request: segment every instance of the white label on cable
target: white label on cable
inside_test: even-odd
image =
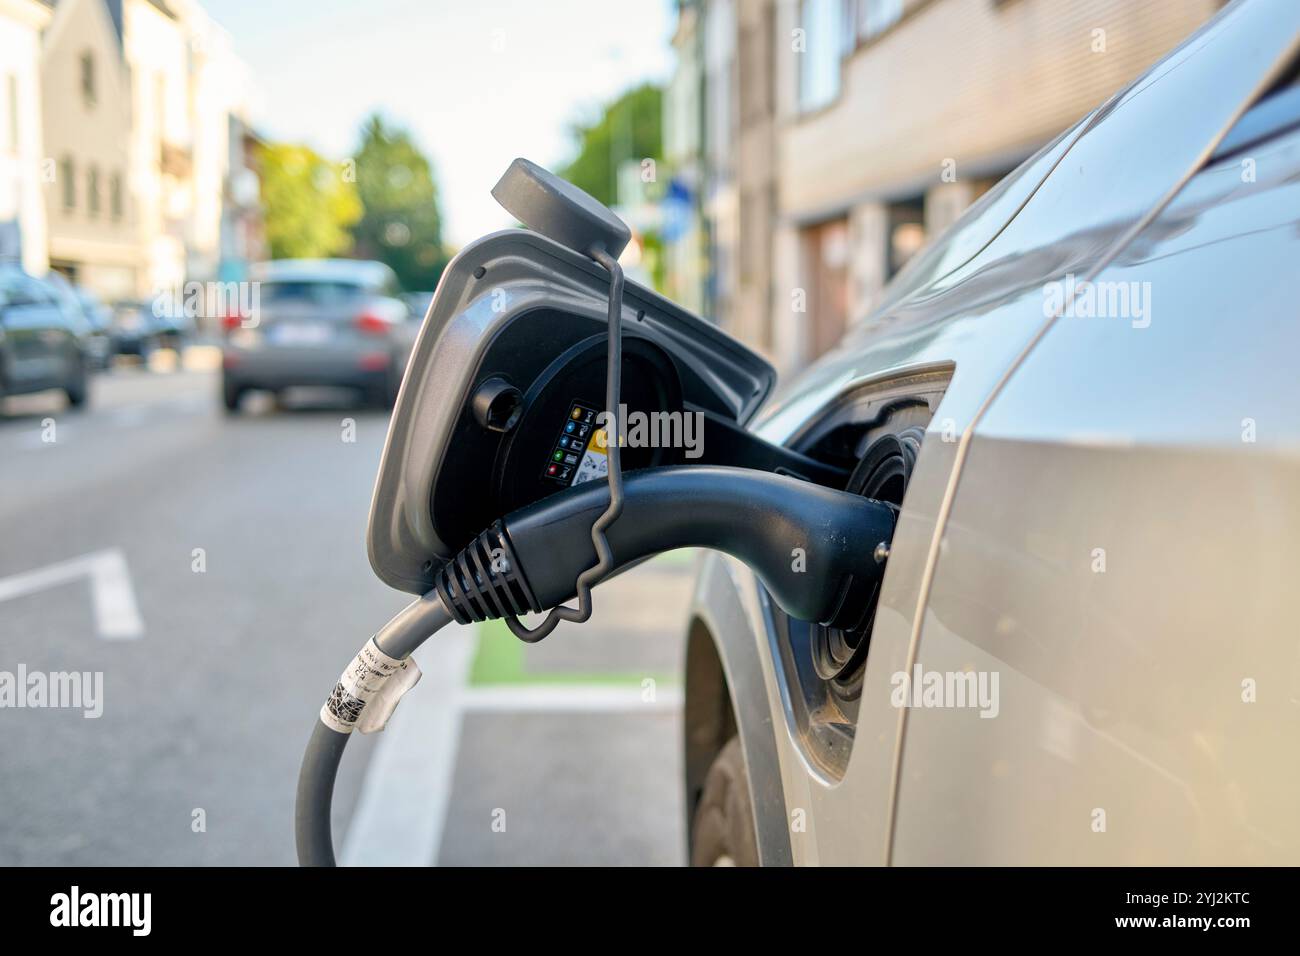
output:
[[[335,731],[346,734],[356,729],[363,733],[372,733],[383,729],[400,699],[422,677],[418,666],[413,659],[400,660],[386,655],[371,638],[345,670],[320,711],[320,720]]]

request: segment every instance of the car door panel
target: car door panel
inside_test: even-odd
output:
[[[1300,846],[1300,767],[1292,753],[1300,726],[1300,595],[1291,579],[1300,539],[1300,379],[1293,371],[1300,340],[1295,321],[1294,264],[1300,257],[1300,135],[1290,134],[1202,170],[1097,279],[1097,288],[1145,295],[1146,315],[1062,315],[999,393],[975,430],[940,553],[917,657],[927,669],[982,668],[1001,675],[1001,707],[995,720],[964,710],[913,708],[908,717],[899,788],[895,862],[1269,864],[1293,859]]]
[[[928,818],[908,801],[950,820],[955,813],[936,797],[922,801],[918,793],[953,793],[937,784],[943,759],[903,761],[901,741],[911,744],[910,710],[893,699],[897,674],[910,673],[919,659],[922,632],[938,631],[932,614],[919,618],[919,608],[933,606],[947,548],[953,547],[961,520],[947,521],[973,427],[1016,366],[1051,325],[1043,287],[1071,275],[1087,276],[1127,241],[1142,219],[1195,170],[1243,108],[1289,56],[1300,21],[1300,9],[1272,1],[1233,8],[1205,27],[1147,75],[1095,112],[1017,214],[970,259],[927,287],[886,307],[780,394],[757,426],[765,438],[789,442],[825,404],[860,382],[922,364],[951,363],[955,368],[942,404],[931,421],[894,540],[872,640],[853,750],[843,780],[824,780],[800,757],[790,728],[777,735],[789,811],[803,808],[809,819],[803,831],[791,834],[793,861],[841,864],[889,862],[894,815],[919,829]],[[925,646],[952,671],[992,670],[992,650],[967,644]],[[925,715],[928,722],[1000,723],[966,712]],[[972,844],[985,837],[974,813],[962,818]],[[984,785],[983,776],[957,778],[958,795]],[[781,687],[767,687],[771,713],[781,714]],[[987,605],[988,581],[979,577],[969,591]],[[770,629],[756,632],[760,653],[771,654]],[[916,861],[915,846],[904,839],[898,861]],[[1005,622],[985,609],[982,617],[994,634]],[[1023,563],[1025,550],[1007,547],[1006,562]],[[1030,733],[1019,721],[1001,720],[1008,732]],[[979,767],[982,775],[1007,773],[1003,763]],[[924,774],[899,788],[903,768]],[[1003,475],[999,490],[1014,495],[1017,486]]]
[[[37,299],[33,294],[34,285],[28,277],[19,273],[11,273],[0,278],[4,288],[0,291],[5,303],[0,313],[5,333],[7,364],[5,372],[7,387],[12,390],[19,391],[43,387],[50,374],[49,343],[48,337],[53,323],[50,305]]]

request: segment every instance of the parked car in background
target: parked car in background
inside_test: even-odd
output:
[[[418,291],[405,293],[402,297],[407,306],[413,319],[422,321],[427,313],[434,295],[433,291]]]
[[[57,293],[65,308],[80,316],[86,327],[85,350],[90,368],[103,369],[108,367],[115,352],[111,328],[112,312],[92,291],[74,284],[59,272],[51,270],[44,278]]]
[[[226,410],[236,412],[245,393],[254,389],[279,393],[296,386],[337,386],[358,389],[369,401],[392,405],[417,331],[392,270],[382,263],[356,260],[278,260],[254,266],[249,279],[259,284],[255,314],[230,316],[224,320],[222,395]]]
[[[116,352],[112,334],[112,310],[92,292],[81,287],[74,287],[74,293],[81,307],[83,315],[89,324],[88,353],[93,366],[101,370],[109,367]]]
[[[138,357],[146,361],[149,354],[159,347],[161,330],[155,317],[150,303],[139,301],[123,301],[114,304],[111,310],[111,333],[115,354]]]
[[[1300,260],[1300,6],[1281,3],[1234,3],[1144,75],[1008,175],[894,279],[876,310],[776,398],[754,430],[814,459],[852,470],[848,489],[893,503],[900,512],[873,618],[847,633],[786,616],[744,564],[711,552],[702,557],[690,618],[685,685],[685,798],[693,863],[1121,865],[1294,865],[1300,857],[1300,750],[1297,559],[1300,439],[1296,265]]]
[[[85,347],[89,329],[79,311],[66,305],[59,289],[52,284],[29,275],[17,265],[0,263],[0,397],[54,389],[63,389],[71,406],[82,406],[87,400],[88,361]]]
[[[116,354],[136,356],[146,361],[151,353],[158,349],[167,348],[179,351],[195,332],[195,320],[181,311],[164,310],[154,300],[118,302],[112,309],[111,335]]]

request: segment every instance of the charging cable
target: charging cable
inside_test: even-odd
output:
[[[617,427],[621,385],[621,334],[624,276],[617,259],[602,248],[596,248],[590,254],[610,275],[608,318],[605,436],[606,440],[608,505],[591,527],[590,537],[598,559],[597,563],[580,574],[576,580],[577,609],[562,605],[550,609],[543,623],[530,630],[515,616],[506,616],[505,621],[512,634],[526,643],[536,643],[552,632],[561,620],[579,623],[586,622],[592,614],[591,589],[613,570],[614,562],[606,535],[608,529],[622,513],[624,502],[620,452],[621,440]]]
[[[335,780],[343,752],[353,730],[381,729],[383,723],[369,728],[361,722],[369,708],[378,703],[396,677],[408,668],[415,668],[402,690],[408,689],[418,678],[418,668],[407,659],[423,642],[454,619],[436,590],[418,599],[389,621],[354,659],[339,680],[320,713],[304,755],[296,796],[295,835],[299,863],[304,866],[335,866],[330,820]],[[396,696],[387,700],[383,721],[396,703]]]
[[[456,618],[437,587],[395,616],[362,650],[344,672],[321,711],[305,753],[298,784],[294,833],[301,866],[335,866],[330,820],[333,791],[344,748],[354,728],[365,732],[382,729],[398,698],[418,680],[419,670],[407,658],[427,639]],[[560,604],[552,608],[539,626],[530,630],[513,614],[504,618],[513,635],[530,644],[545,638],[563,620],[579,623],[589,620],[592,610],[591,589],[616,567],[606,533],[623,511],[624,500],[618,427],[618,409],[621,387],[621,327],[624,275],[616,258],[600,247],[590,254],[610,275],[606,392],[606,437],[608,504],[591,526],[590,536],[598,561],[576,578],[577,609]]]

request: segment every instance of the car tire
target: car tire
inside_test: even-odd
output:
[[[85,358],[78,356],[70,362],[71,367],[68,381],[64,385],[64,390],[69,406],[77,409],[85,406],[88,396],[88,383],[87,362]]]
[[[243,396],[246,389],[238,384],[223,379],[222,391],[223,407],[228,414],[236,414],[240,413]]]
[[[692,823],[691,866],[759,866],[755,822],[743,754],[738,737],[733,737],[720,751],[708,771]]]

